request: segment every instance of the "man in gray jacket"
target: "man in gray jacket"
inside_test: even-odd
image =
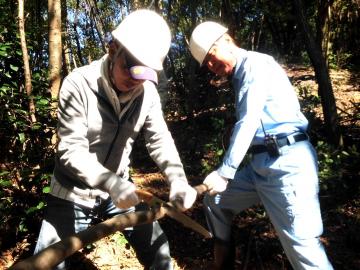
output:
[[[146,10],[139,10],[128,15],[112,33],[112,41],[109,46],[109,53],[99,60],[80,68],[76,69],[65,78],[59,94],[58,127],[59,144],[47,207],[36,247],[35,253],[64,238],[87,228],[94,219],[103,218],[134,211],[140,200],[135,192],[136,187],[129,177],[130,154],[135,140],[142,129],[144,134],[147,148],[150,155],[164,174],[170,186],[169,201],[174,201],[184,210],[190,208],[196,199],[196,191],[189,186],[174,142],[163,117],[159,95],[155,87],[157,83],[157,71],[162,70],[162,63],[169,50],[171,38],[170,31],[164,19],[154,12]],[[170,253],[167,238],[157,222],[132,228],[123,233],[136,252],[139,260],[147,269],[172,269]],[[69,268],[69,261],[58,264],[57,269]]]

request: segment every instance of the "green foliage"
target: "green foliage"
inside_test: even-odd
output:
[[[128,242],[127,240],[121,232],[118,232],[116,233],[111,236],[111,240],[115,242],[118,246],[122,248],[129,243]]]
[[[224,120],[213,117],[210,118],[212,129],[211,128],[212,132],[210,133],[214,135],[210,138],[210,142],[204,145],[204,152],[207,153],[206,158],[202,159],[201,163],[202,167],[202,174],[206,174],[213,170],[214,170],[215,166],[219,165],[224,153],[224,151],[222,143],[222,136],[218,136],[224,132],[225,126]]]
[[[319,177],[322,190],[327,192],[334,193],[344,193],[348,192],[355,193],[359,190],[359,186],[358,179],[353,179],[349,178],[348,172],[355,171],[358,164],[352,162],[360,160],[360,152],[355,145],[348,146],[346,149],[338,149],[331,145],[323,141],[318,141],[316,148],[318,153],[319,165]]]
[[[50,103],[50,99],[39,96],[34,97],[36,108],[36,115],[38,122],[32,123],[28,112],[29,98],[25,93],[18,93],[16,89],[11,89],[12,93],[11,95],[0,95],[0,109],[2,125],[0,131],[3,139],[1,142],[1,146],[9,155],[1,157],[1,162],[11,162],[9,161],[25,162],[29,165],[35,165],[43,162],[45,157],[48,157],[52,155],[52,151],[50,148],[52,143],[51,141],[54,134],[55,120],[51,115],[52,109]]]
[[[0,172],[0,195],[3,194],[3,188],[7,188],[11,186],[11,180],[10,182],[7,178],[3,178],[6,177],[9,173],[9,172],[5,170]]]
[[[301,54],[301,63],[305,65],[306,66],[311,66],[311,61],[307,52],[306,51],[302,51]]]
[[[21,161],[36,164],[45,159],[42,152],[47,150],[51,144],[51,139],[54,133],[55,120],[52,116],[52,112],[51,101],[47,92],[48,87],[47,76],[47,70],[34,70],[32,73],[32,87],[33,97],[36,108],[36,114],[37,122],[32,124],[29,114],[29,98],[24,89],[24,81],[22,57],[19,41],[9,38],[9,41],[0,44],[0,75],[0,118],[1,120],[0,135],[2,139],[0,143],[2,150],[9,154],[0,158],[1,162]]]
[[[339,52],[336,54],[330,53],[328,56],[328,60],[329,66],[331,69],[348,68],[352,67],[351,60],[353,56],[353,54],[351,53],[345,53]]]
[[[41,67],[46,63],[46,56],[43,62],[32,62],[32,95],[35,105],[35,115],[38,122],[32,123],[29,113],[29,105],[30,97],[25,93],[22,52],[15,22],[12,24],[8,18],[6,22],[0,26],[0,122],[0,147],[3,154],[0,158],[0,206],[2,210],[0,229],[0,235],[5,232],[9,235],[14,234],[14,238],[19,234],[28,232],[32,222],[41,212],[45,204],[43,198],[43,191],[47,193],[49,177],[48,173],[52,168],[54,148],[51,141],[55,132],[56,121],[48,92],[47,71]],[[38,40],[29,39],[28,44],[30,59],[36,61],[36,56],[40,54],[33,50],[37,48]],[[8,15],[13,14],[8,10]],[[26,198],[23,197],[26,192]]]
[[[54,131],[54,121],[49,113],[51,112],[50,105],[44,107],[40,106],[36,108],[38,120],[43,121],[32,124],[29,118],[29,114],[24,108],[28,103],[28,99],[24,94],[13,92],[12,96],[0,96],[0,103],[8,106],[1,106],[2,120],[1,132],[2,134],[1,146],[8,154],[1,157],[1,163],[10,169],[0,181],[0,185],[14,191],[12,191],[12,196],[7,197],[9,193],[1,193],[1,210],[5,213],[14,211],[14,208],[19,208],[18,213],[17,217],[9,215],[13,223],[18,224],[18,232],[27,232],[27,224],[31,219],[35,212],[42,210],[44,203],[42,197],[42,192],[48,192],[48,187],[44,187],[50,178],[45,173],[52,168],[53,158],[53,147],[51,141]],[[32,202],[28,201],[29,205],[24,205],[21,199],[17,199],[18,196],[23,196],[22,191],[27,191],[27,196],[32,197],[34,201]],[[43,98],[37,98],[40,104]],[[35,206],[31,206],[34,202]]]

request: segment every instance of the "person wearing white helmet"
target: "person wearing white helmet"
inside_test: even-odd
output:
[[[196,199],[196,191],[189,185],[175,144],[164,119],[159,96],[156,87],[158,81],[157,72],[163,69],[162,64],[169,50],[171,39],[169,27],[163,18],[155,12],[147,10],[138,10],[128,15],[112,33],[112,40],[109,45],[109,53],[88,65],[73,70],[64,80],[59,94],[58,121],[58,132],[59,142],[54,171],[51,181],[51,191],[47,199],[47,207],[35,250],[36,253],[67,236],[85,229],[92,223],[112,216],[143,209],[135,190],[136,186],[129,176],[130,156],[134,142],[141,131],[144,136],[148,152],[164,174],[170,186],[169,200],[183,210],[190,208]],[[167,238],[157,221],[153,223],[126,229],[123,233],[136,252],[138,259],[146,269],[173,270]],[[77,269],[71,265],[71,258],[57,265],[56,269]]]
[[[226,27],[216,22],[208,21],[200,24],[193,30],[189,45],[191,53],[201,66],[205,66],[214,74],[227,77],[230,81],[235,95],[235,106],[236,120],[227,150],[219,167],[204,178],[203,183],[208,186],[209,192],[204,198],[204,210],[209,227],[215,238],[214,251],[214,269],[233,269],[234,265],[231,259],[233,255],[231,233],[232,217],[249,207],[262,203],[278,235],[289,261],[294,269],[333,269],[320,240],[323,228],[318,196],[317,155],[308,138],[307,132],[308,122],[301,112],[296,94],[284,70],[271,56],[256,52],[247,51],[238,47],[230,35]],[[245,162],[244,158],[247,153],[250,161]]]

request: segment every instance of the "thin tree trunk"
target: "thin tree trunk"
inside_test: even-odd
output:
[[[238,25],[236,25],[234,18],[233,14],[232,16],[231,4],[229,0],[222,0],[221,3],[221,15],[222,21],[224,21],[228,28],[228,33],[232,36],[234,36],[234,34]]]
[[[132,3],[132,5],[131,10],[135,10],[140,8],[141,6],[141,4],[139,0],[133,0]]]
[[[63,36],[63,40],[62,45],[63,43],[62,54],[62,58],[64,59],[62,67],[62,72],[63,76],[66,76],[71,70],[71,59],[70,61],[71,55],[70,57],[71,49],[71,45],[69,35],[67,17],[67,10],[66,1],[62,1],[61,4],[61,20]]]
[[[163,3],[161,0],[159,4],[159,0],[154,0],[156,1],[152,1],[152,5],[153,5],[156,12],[161,13],[161,11],[163,7]],[[152,6],[149,6],[149,8],[152,8]]]
[[[76,5],[74,22],[73,24],[74,38],[76,42],[77,55],[81,64],[81,65],[85,65],[84,59],[82,53],[80,42],[78,37],[79,37],[78,33],[77,32],[77,23],[78,23],[80,0],[77,0],[77,4]],[[76,68],[77,64],[76,66],[76,61],[74,58],[74,64]],[[75,59],[75,56],[74,57]]]
[[[49,25],[49,79],[51,95],[53,99],[57,98],[60,87],[61,81],[62,55],[62,49],[61,26],[61,0],[48,0]]]
[[[342,145],[342,137],[340,132],[337,112],[335,99],[329,74],[325,59],[322,54],[321,47],[316,43],[314,38],[310,31],[309,27],[304,15],[303,8],[301,0],[293,0],[293,2],[298,23],[303,34],[305,40],[305,44],[311,61],[314,67],[315,72],[315,76],[318,84],[318,90],[321,101],[324,117],[325,125],[329,142],[335,145]]]
[[[25,85],[25,87],[26,93],[29,98],[29,110],[32,124],[36,122],[35,111],[35,106],[33,98],[31,96],[32,91],[31,74],[29,63],[29,59],[26,41],[25,30],[24,9],[24,0],[18,0],[18,16],[19,30],[21,45],[22,52],[24,65]]]
[[[316,24],[317,31],[316,35],[316,39],[317,43],[321,46],[322,50],[327,65],[328,67],[328,55],[331,48],[331,45],[329,37],[330,35],[330,23],[331,11],[331,7],[333,3],[333,0],[320,0],[318,4],[318,14]]]
[[[258,50],[260,43],[263,27],[264,21],[264,14],[263,16],[262,14],[261,19],[258,31],[257,32],[256,43],[255,50]]]
[[[66,32],[64,34],[64,41],[63,50],[62,56],[64,60],[63,63],[63,73],[65,77],[72,69],[71,66],[71,49],[69,45],[68,47],[68,38],[67,29]]]
[[[281,30],[279,30],[278,23],[275,19],[273,15],[269,13],[268,12],[265,16],[264,21],[268,28],[272,37],[272,41],[273,41],[277,49],[282,56],[283,54],[284,56],[285,52],[282,41],[284,40],[282,35],[281,34]]]
[[[94,23],[94,25],[93,25],[96,31],[99,38],[100,42],[102,46],[103,51],[106,52],[106,46],[104,40],[104,36],[105,36],[103,28],[103,25],[100,18],[98,20],[98,15],[97,17],[98,12],[96,4],[96,1],[89,0],[88,2],[87,0],[87,4],[89,7],[89,17]]]

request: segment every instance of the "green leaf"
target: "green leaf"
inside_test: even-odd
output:
[[[15,71],[18,71],[19,67],[15,66],[11,64],[10,63],[10,68]]]
[[[6,51],[0,50],[0,56],[7,57],[8,55],[8,53]]]
[[[5,51],[10,47],[5,44],[1,44],[0,46],[0,50],[3,51]]]
[[[25,141],[25,134],[23,133],[19,133],[18,135],[20,143],[24,143]]]
[[[10,180],[0,180],[0,187],[10,187],[12,185]]]
[[[41,99],[36,102],[38,104],[36,105],[43,106],[50,104],[48,103],[50,102],[46,99]]]
[[[0,172],[0,176],[8,175],[9,173],[10,172],[5,170]]]
[[[33,206],[26,210],[25,212],[26,214],[30,214],[42,209],[45,205],[46,204],[42,201],[40,202],[39,202],[37,206]]]
[[[48,187],[44,187],[42,190],[43,193],[49,193],[50,191],[50,186],[46,186]]]
[[[24,225],[24,221],[23,219],[20,223],[18,228],[20,232],[27,232],[28,230],[25,224]]]
[[[40,123],[36,123],[32,125],[31,129],[34,130],[38,130],[42,127]]]
[[[22,109],[15,109],[15,111],[18,115],[19,114],[27,115],[28,113],[26,110]]]
[[[33,79],[36,80],[37,80],[41,77],[39,73],[33,73],[32,76]]]
[[[42,209],[45,205],[46,204],[42,201],[40,202],[39,203],[36,207],[38,210]]]

